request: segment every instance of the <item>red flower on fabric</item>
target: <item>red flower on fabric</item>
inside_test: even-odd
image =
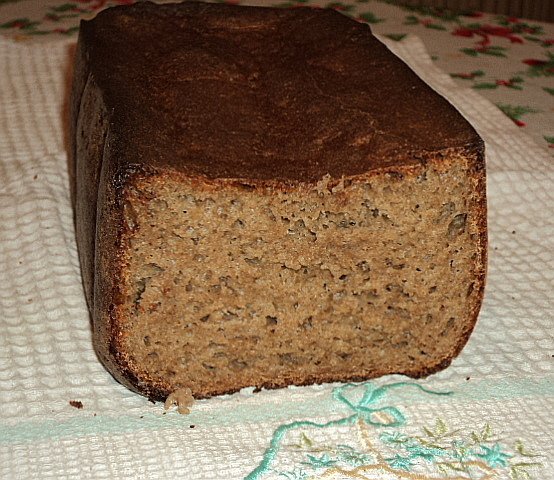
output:
[[[549,77],[554,75],[554,52],[546,51],[546,60],[533,58],[524,59],[522,62],[529,66],[528,72],[527,74],[534,77],[539,76],[547,76]]]
[[[547,64],[548,62],[543,60],[535,59],[526,59],[522,62],[530,66],[542,66]]]
[[[24,27],[26,26],[26,22],[20,21],[14,21],[9,24],[10,29],[11,28],[15,28],[19,29]]]
[[[478,44],[485,47],[491,44],[490,36],[495,36],[508,39],[512,43],[523,43],[522,39],[513,33],[511,29],[507,27],[488,25],[483,25],[462,27],[458,28],[451,33],[454,35],[469,38],[475,36],[482,37]]]
[[[452,32],[453,35],[464,37],[469,37],[467,38],[474,37],[472,36],[476,33],[472,30],[468,29],[468,28],[461,27]]]

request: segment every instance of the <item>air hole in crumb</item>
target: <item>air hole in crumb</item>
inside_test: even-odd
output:
[[[130,202],[125,201],[123,205],[123,216],[128,227],[132,231],[136,229],[138,225],[138,216],[134,208]]]
[[[464,214],[459,214],[455,216],[448,226],[448,230],[447,234],[448,238],[453,239],[465,232],[467,217],[467,213],[462,213]]]
[[[388,177],[396,180],[401,180],[405,177],[404,176],[402,173],[395,171],[389,171],[391,172],[387,172]]]
[[[226,310],[227,311],[223,311],[222,316],[223,320],[228,321],[233,320],[238,318],[238,314],[237,313],[232,311]]]
[[[229,367],[234,370],[243,370],[248,367],[248,364],[246,362],[239,360],[235,360],[237,359],[233,360],[229,363]]]
[[[302,322],[301,327],[305,330],[309,330],[313,328],[313,326],[312,322],[313,318],[314,317],[310,316],[307,318]]]
[[[146,289],[146,283],[149,278],[142,278],[135,282],[135,294],[133,300],[135,311],[137,310],[140,304],[142,296],[144,293]]]
[[[278,322],[278,318],[273,316],[266,316],[266,325],[276,325]]]
[[[454,324],[456,320],[455,317],[450,317],[448,320],[444,329],[440,334],[440,336],[445,336],[450,331]]]
[[[368,262],[364,260],[364,261],[359,262],[356,264],[356,268],[357,267],[363,271],[366,272],[371,270]]]
[[[295,365],[299,364],[302,360],[298,356],[293,353],[287,352],[288,353],[278,354],[280,364],[290,364]]]

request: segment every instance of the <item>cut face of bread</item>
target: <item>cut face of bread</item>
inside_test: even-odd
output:
[[[190,388],[196,398],[231,392],[250,386],[270,388],[333,381],[359,380],[396,372],[419,378],[447,366],[464,346],[474,326],[482,302],[486,265],[486,208],[483,142],[452,106],[425,85],[371,35],[369,29],[334,12],[299,9],[293,11],[190,3],[164,6],[144,5],[114,9],[83,25],[79,42],[73,102],[73,134],[77,168],[76,226],[86,292],[94,323],[95,343],[100,358],[119,381],[148,396],[161,399],[178,389]],[[149,40],[169,22],[176,33],[167,42]],[[136,41],[143,34],[141,57],[123,53]],[[101,65],[108,48],[114,65]]]
[[[455,166],[446,169],[433,165],[419,171],[384,173],[345,180],[333,185],[323,181],[313,186],[279,190],[270,187],[253,189],[234,183],[215,185],[168,176],[139,178],[123,195],[125,233],[122,239],[120,290],[124,300],[117,307],[118,354],[131,368],[166,390],[186,386],[202,397],[251,385],[268,386],[362,378],[397,372],[418,376],[438,369],[457,353],[470,332],[482,286],[482,272],[476,271],[476,260],[482,257],[478,241],[481,223],[469,159],[451,157]]]

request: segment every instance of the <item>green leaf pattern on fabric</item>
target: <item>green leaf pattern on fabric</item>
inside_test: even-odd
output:
[[[357,385],[351,384],[338,387],[333,391],[333,398],[347,408],[346,415],[322,424],[310,421],[298,421],[283,425],[277,428],[260,464],[247,476],[245,480],[260,480],[269,474],[288,479],[321,478],[378,478],[382,475],[392,478],[427,480],[442,478],[450,478],[475,480],[489,478],[518,478],[539,479],[542,456],[530,450],[518,440],[510,449],[488,422],[473,430],[452,429],[443,418],[437,418],[432,426],[422,426],[419,434],[408,434],[409,419],[399,408],[391,404],[389,398],[392,390],[417,389],[419,395],[451,395],[425,389],[414,383],[400,382],[377,386],[370,382]],[[286,457],[286,462],[280,463],[280,457]]]

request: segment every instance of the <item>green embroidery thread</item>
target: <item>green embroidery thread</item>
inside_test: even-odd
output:
[[[464,435],[458,430],[451,430],[443,419],[437,419],[433,427],[423,427],[421,435],[408,435],[397,429],[406,425],[406,419],[400,410],[393,406],[382,406],[383,401],[391,389],[405,387],[414,387],[427,394],[451,396],[452,392],[439,392],[428,390],[415,383],[399,382],[378,387],[369,382],[359,385],[349,384],[333,389],[332,397],[347,408],[352,414],[324,423],[308,421],[297,421],[283,425],[276,429],[260,463],[245,479],[250,480],[259,480],[268,473],[290,480],[306,480],[310,478],[346,478],[369,479],[386,477],[409,480],[428,480],[440,478],[454,480],[483,480],[497,478],[498,474],[504,474],[513,480],[532,479],[531,470],[543,465],[536,459],[542,456],[528,451],[520,441],[515,442],[513,450],[509,450],[495,435],[490,424],[484,424],[481,429]],[[307,430],[320,430],[330,427],[345,427],[357,427],[358,435],[357,443],[361,442],[361,448],[344,443],[324,444],[308,436]],[[288,469],[276,468],[277,457],[284,449],[292,454],[287,455]],[[296,443],[284,443],[286,435],[296,431],[298,435]]]
[[[269,472],[273,461],[279,452],[283,439],[287,433],[305,427],[322,428],[352,425],[361,420],[368,425],[379,427],[397,427],[405,424],[405,418],[398,408],[392,406],[378,407],[372,407],[387,395],[391,389],[403,387],[414,387],[428,394],[441,395],[451,395],[453,392],[435,392],[427,389],[417,384],[405,382],[398,382],[378,387],[369,382],[362,385],[348,384],[335,388],[332,394],[334,398],[345,405],[355,413],[346,417],[321,424],[310,421],[297,421],[277,427],[272,437],[269,448],[265,451],[262,461],[250,474],[246,476],[244,480],[257,480]],[[346,392],[361,387],[365,389],[362,398],[356,403],[347,397]]]

